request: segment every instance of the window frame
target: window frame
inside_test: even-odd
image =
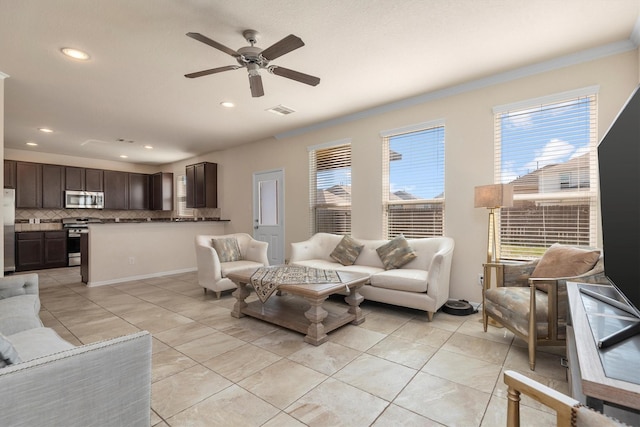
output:
[[[352,149],[351,138],[347,138],[307,147],[309,163],[309,222],[310,234],[312,235],[318,232],[327,232],[337,234],[351,234],[352,190],[351,180],[352,170]],[[329,152],[334,150],[337,157],[332,160],[336,163],[336,169],[342,168],[348,164],[348,183],[343,184],[348,188],[348,192],[341,195],[336,195],[336,201],[342,201],[335,203],[318,203],[318,152]],[[326,210],[327,217],[342,217],[340,221],[322,221],[318,221],[318,208]],[[344,158],[344,154],[348,151],[348,158]]]
[[[497,217],[498,224],[497,251],[503,260],[526,260],[539,257],[550,246],[557,241],[561,243],[577,246],[593,247],[597,245],[599,195],[598,190],[597,148],[598,140],[598,85],[517,102],[494,107],[494,183],[524,182],[526,176],[534,177],[537,187],[536,191],[525,191],[514,183],[514,207],[501,208]],[[502,120],[510,115],[523,114],[527,112],[550,113],[556,108],[561,108],[565,105],[577,105],[581,103],[588,103],[588,111],[585,116],[588,120],[588,155],[581,159],[582,155],[548,166],[545,178],[545,167],[539,167],[531,172],[509,181],[504,175],[506,169],[502,164],[503,137]],[[522,226],[518,221],[518,209],[523,210],[527,201],[536,207],[529,212],[538,211],[542,221],[538,227],[539,240],[534,240],[535,227]],[[578,116],[576,120],[563,123],[563,131],[579,122],[582,118]],[[572,224],[566,219],[572,216],[576,218],[575,228],[571,229],[565,226]],[[569,169],[563,168],[562,164],[568,166],[572,160],[576,164]],[[526,236],[520,238],[522,245],[514,244],[518,239],[517,235]],[[588,166],[588,180],[582,175]],[[553,180],[552,173],[557,175],[557,183]],[[588,222],[588,231],[581,226]],[[554,232],[548,231],[547,226],[558,234],[553,236]],[[550,126],[554,122],[549,121],[545,126]],[[530,150],[534,150],[532,142]],[[546,215],[552,218],[547,220]]]
[[[446,127],[444,118],[407,126],[381,131],[380,135],[382,140],[382,205],[383,235],[391,239],[400,233],[408,238],[435,237],[445,235],[445,190]],[[422,198],[407,200],[391,200],[391,145],[393,137],[401,137],[428,131],[441,132],[441,142],[442,146],[441,157],[437,161],[437,167],[441,169],[442,197]],[[414,212],[409,214],[412,218],[407,221],[404,212],[400,214],[406,222],[393,224],[393,216],[391,211],[395,208],[403,207]],[[413,215],[418,212],[418,219],[414,221]],[[415,209],[422,205],[422,212]],[[436,204],[439,208],[434,209]]]

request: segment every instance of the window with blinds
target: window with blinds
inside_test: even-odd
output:
[[[309,149],[309,166],[310,175],[309,179],[310,185],[311,233],[323,232],[339,234],[351,234],[351,143],[343,141]]]
[[[540,256],[548,247],[557,242],[577,246],[596,246],[597,180],[597,111],[596,96],[597,88],[593,87],[534,100],[495,108],[495,183],[512,183],[514,187],[514,207],[500,209],[499,222],[499,252],[502,259],[528,259]]]
[[[387,237],[392,238],[400,234],[408,238],[415,238],[439,236],[444,235],[444,159],[445,143],[444,121],[437,121],[404,128],[381,132],[383,140],[383,187],[384,229]]]
[[[181,175],[176,177],[176,189],[177,211],[177,216],[182,217],[193,217],[193,208],[186,208],[186,175]]]

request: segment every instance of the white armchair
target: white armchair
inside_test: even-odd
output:
[[[203,287],[205,294],[208,288],[216,293],[217,298],[220,298],[221,292],[227,290],[236,288],[235,284],[226,277],[229,273],[243,269],[254,267],[268,266],[269,264],[267,253],[268,247],[268,243],[253,239],[249,234],[243,233],[236,233],[225,235],[196,235],[195,240],[196,254],[198,274],[198,282]],[[241,257],[237,260],[221,262],[220,258],[213,245],[213,239],[227,239],[230,238],[236,238]]]

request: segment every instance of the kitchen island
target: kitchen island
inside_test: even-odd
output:
[[[216,235],[225,233],[226,220],[192,221],[160,221],[94,224],[89,225],[89,233],[82,236],[81,247],[82,256],[81,271],[82,281],[89,286],[97,286],[182,273],[196,270],[195,236],[201,234]]]

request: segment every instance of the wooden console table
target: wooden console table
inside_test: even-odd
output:
[[[607,413],[633,425],[638,425],[640,421],[640,373],[635,365],[640,365],[640,335],[628,339],[629,341],[604,350],[598,349],[595,336],[601,339],[608,320],[615,320],[629,315],[621,311],[581,293],[578,287],[587,286],[591,288],[609,285],[587,285],[568,281],[567,288],[571,320],[567,328],[567,357],[569,361],[569,383],[572,397],[599,411]]]

